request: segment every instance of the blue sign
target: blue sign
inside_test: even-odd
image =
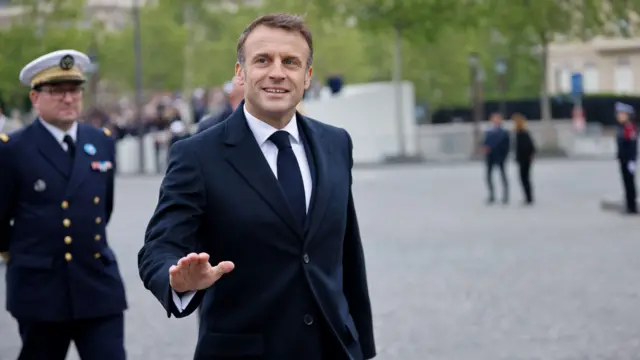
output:
[[[583,93],[583,77],[581,73],[572,73],[571,78],[571,90],[572,94],[574,97],[578,97],[582,95]]]

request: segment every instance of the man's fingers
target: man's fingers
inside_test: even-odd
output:
[[[234,268],[235,266],[233,262],[227,261],[222,261],[216,266],[212,268],[212,272],[213,272],[216,279],[216,280],[223,276],[225,274],[231,272]]]

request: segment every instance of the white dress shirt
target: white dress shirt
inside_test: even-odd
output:
[[[64,151],[68,151],[68,145],[64,141],[65,135],[69,135],[75,144],[77,140],[77,122],[74,122],[71,128],[66,132],[38,118],[38,120],[52,135],[64,150]]]
[[[245,105],[243,109],[249,127],[251,131],[274,175],[277,180],[277,163],[278,149],[276,145],[268,139],[271,135],[279,130],[251,115],[247,110]],[[303,180],[305,196],[306,209],[308,213],[312,189],[312,180],[311,173],[305,149],[297,124],[297,119],[295,113],[291,120],[282,130],[288,132],[291,143],[292,149],[297,159]],[[177,308],[180,312],[184,311],[192,299],[196,292],[194,290],[184,294],[180,297],[175,291],[172,291],[172,298]]]

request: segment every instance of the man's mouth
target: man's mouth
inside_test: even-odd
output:
[[[288,93],[289,91],[285,89],[281,88],[263,88],[263,90],[269,93],[277,93],[275,94],[284,93]]]

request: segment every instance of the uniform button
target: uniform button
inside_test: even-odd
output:
[[[93,200],[94,204],[99,204],[100,200],[100,198],[96,196]]]
[[[97,217],[95,220],[96,224],[100,224],[102,221],[101,217]]]
[[[308,314],[305,314],[303,318],[304,323],[309,326],[313,324],[314,321],[312,316]]]
[[[64,219],[63,222],[63,226],[68,228],[69,226],[70,228],[71,223],[72,222],[68,219]]]
[[[308,254],[305,253],[303,256],[303,262],[307,264],[311,261],[310,260]]]
[[[95,234],[94,240],[96,241],[100,241],[101,239],[101,235],[97,234],[96,236]]]
[[[69,207],[69,203],[67,201],[63,201],[61,204],[62,209],[67,209]]]
[[[101,254],[99,253],[95,253],[94,256],[95,259],[99,259],[101,256]]]
[[[72,240],[73,239],[69,236],[66,236],[64,239],[65,244],[69,245],[70,243],[71,245]]]
[[[71,253],[66,253],[65,256],[65,260],[68,262],[72,260],[72,256]]]

